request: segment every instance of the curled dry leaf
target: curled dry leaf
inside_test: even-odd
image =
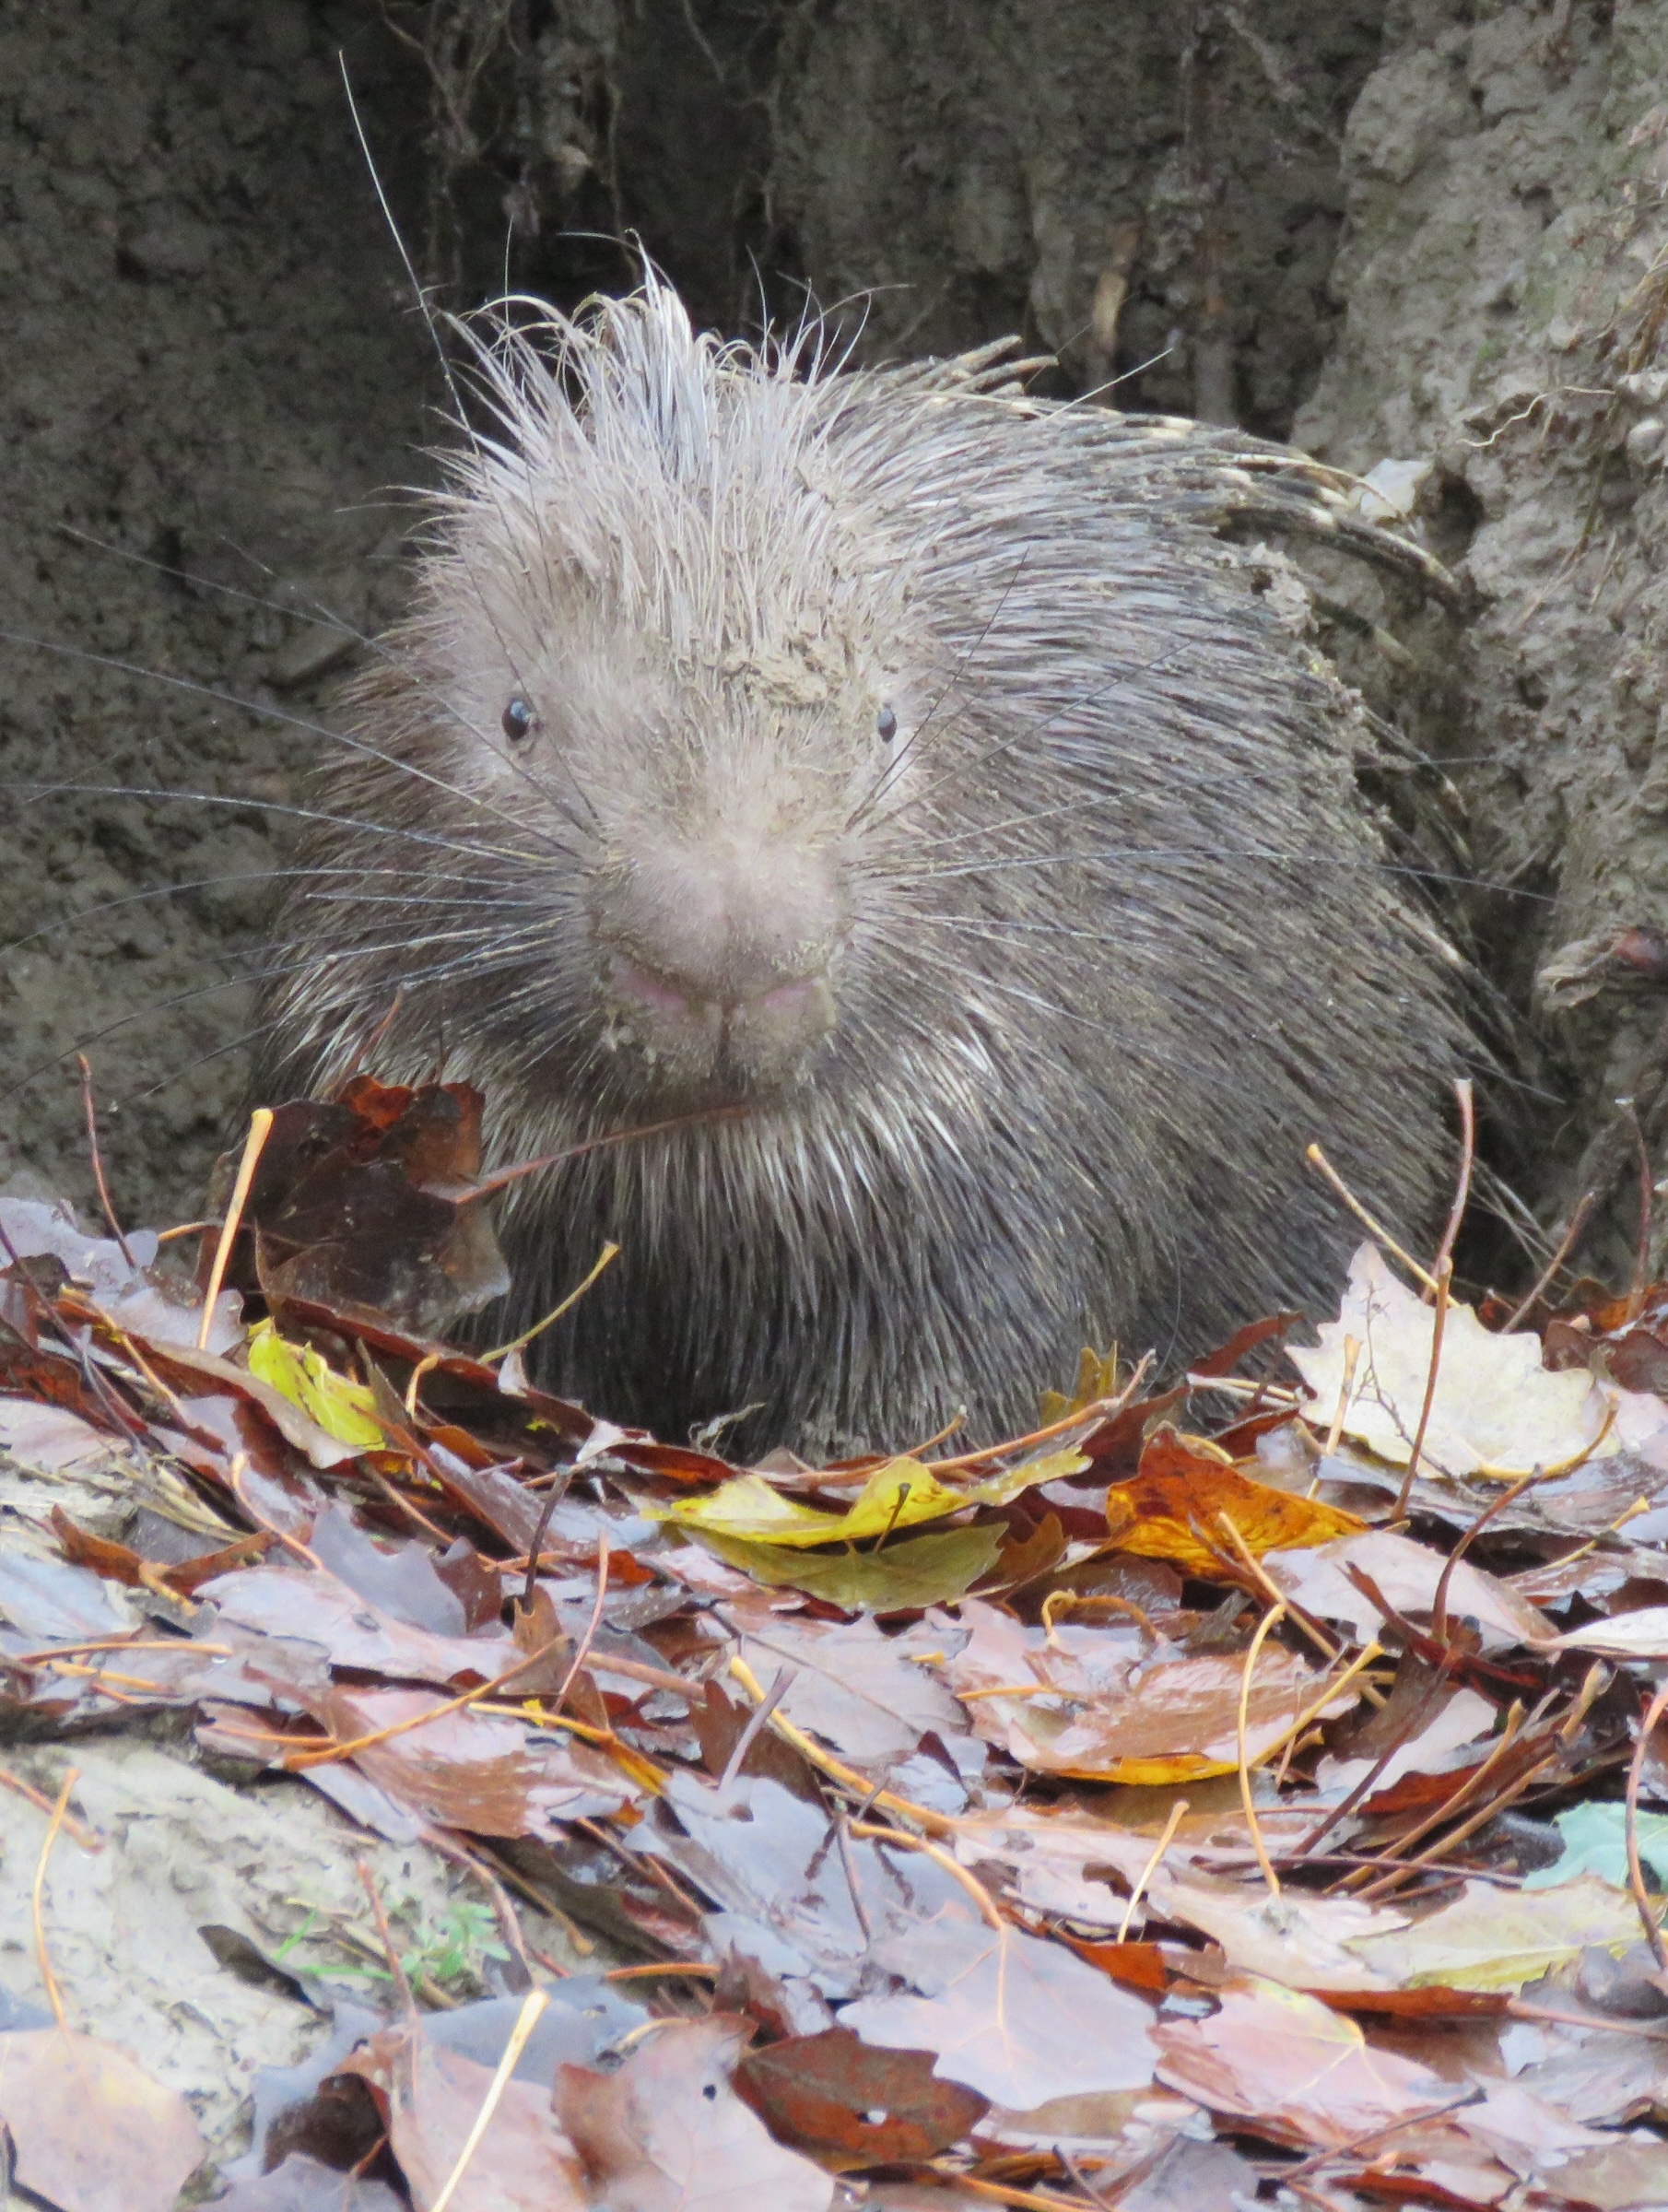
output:
[[[481,1165],[482,1095],[465,1083],[386,1087],[361,1074],[332,1101],[294,1100],[278,1107],[249,1195],[230,1278],[243,1289],[260,1288],[273,1302],[300,1301],[386,1317],[423,1335],[508,1290],[511,1280],[474,1182]]]
[[[1474,1310],[1456,1300],[1447,1308],[1435,1393],[1422,1446],[1421,1465],[1455,1477],[1482,1474],[1504,1480],[1620,1449],[1613,1426],[1617,1394],[1582,1372],[1549,1373],[1543,1365],[1540,1338],[1528,1331],[1502,1336],[1486,1330]],[[1320,1325],[1318,1347],[1290,1347],[1288,1355],[1315,1395],[1314,1418],[1330,1421],[1343,1392],[1346,1338],[1362,1347],[1344,1409],[1344,1432],[1394,1465],[1405,1465],[1418,1427],[1431,1364],[1436,1312],[1393,1277],[1378,1247],[1368,1243],[1357,1251],[1338,1321]]]

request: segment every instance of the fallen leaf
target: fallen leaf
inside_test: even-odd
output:
[[[382,1429],[373,1415],[373,1394],[370,1388],[333,1370],[316,1347],[283,1338],[271,1320],[260,1322],[251,1333],[245,1351],[250,1373],[308,1414],[328,1435],[358,1451],[381,1449],[386,1441]]]
[[[471,1706],[449,1711],[436,1692],[393,1688],[379,1691],[332,1691],[316,1714],[341,1741],[356,1740],[435,1707],[435,1718],[354,1752],[354,1764],[380,1788],[429,1823],[490,1836],[558,1838],[561,1821],[615,1814],[639,1793],[622,1767],[584,1745],[544,1738],[518,1720],[479,1712]]]
[[[1376,1907],[1347,1897],[1326,1897],[1288,1890],[1272,1899],[1229,1881],[1163,1872],[1151,1884],[1148,1895],[1149,1916],[1189,1926],[1216,1941],[1233,1970],[1307,1991],[1360,1990],[1365,1971],[1357,1946],[1365,1936],[1392,1935],[1409,1924],[1406,1913],[1392,1908]]]
[[[966,1701],[974,1733],[1004,1747],[1026,1767],[1055,1774],[1143,1784],[1194,1780],[1237,1769],[1239,1711],[1245,1661],[1242,1652],[1188,1653],[1119,1618],[1087,1626],[1067,1620],[1048,1630],[1028,1628],[992,1606],[969,1600],[961,1610],[969,1641],[944,1667],[946,1680]],[[1269,1641],[1259,1654],[1247,1711],[1246,1751],[1253,1764],[1270,1754],[1302,1715],[1345,1711],[1359,1693],[1350,1687],[1337,1701],[1327,1697],[1327,1679],[1278,1641]]]
[[[797,1588],[847,1612],[887,1613],[918,1610],[954,1600],[995,1568],[1006,1535],[1001,1522],[910,1537],[872,1551],[825,1553],[737,1538],[707,1529],[693,1532],[718,1556],[765,1586]]]
[[[1451,1620],[1476,1622],[1486,1648],[1528,1645],[1543,1648],[1555,1640],[1550,1620],[1509,1584],[1461,1559],[1450,1569],[1446,1557],[1430,1547],[1389,1531],[1372,1530],[1311,1549],[1270,1553],[1263,1560],[1264,1569],[1282,1594],[1321,1619],[1345,1624],[1363,1643],[1381,1628],[1384,1617],[1366,1590],[1350,1576],[1351,1568],[1361,1571],[1398,1614],[1429,1618],[1439,1585],[1446,1576],[1445,1609]]]
[[[1668,1658],[1668,1606],[1649,1606],[1592,1621],[1561,1634],[1552,1634],[1549,1624],[1534,1643],[1535,1650],[1548,1653],[1563,1650],[1580,1650],[1625,1660]]]
[[[859,1837],[851,1839],[847,1852],[835,1848],[828,1813],[767,1776],[743,1773],[722,1794],[685,1771],[668,1773],[653,1826],[632,1831],[637,1849],[649,1848],[712,1899],[720,1909],[705,1924],[718,1951],[757,1957],[778,1977],[805,1978],[827,2000],[853,1995],[864,1985],[873,1945],[895,1936],[906,1947],[917,1927],[966,1897],[958,1883],[930,1858]]]
[[[569,2065],[560,2068],[555,2107],[582,2162],[594,2203],[615,2212],[826,2212],[835,2194],[831,2178],[807,2159],[773,2142],[757,2114],[734,2094],[729,2077],[751,2030],[749,2022],[716,2014],[699,2021],[662,2021],[612,2077]]]
[[[1550,1865],[1534,1869],[1523,1878],[1524,1889],[1554,1888],[1581,1874],[1591,1873],[1615,1888],[1627,1888],[1629,1877],[1627,1844],[1627,1807],[1615,1800],[1589,1800],[1558,1812],[1554,1820],[1564,1844],[1563,1854]],[[1660,1877],[1668,1874],[1668,1815],[1639,1811],[1636,1817],[1638,1850],[1648,1869],[1655,1868]],[[1663,1888],[1662,1877],[1654,1887]]]
[[[865,1767],[910,1757],[923,1734],[934,1731],[944,1739],[965,1733],[963,1710],[925,1659],[962,1638],[948,1623],[918,1625],[899,1635],[886,1635],[870,1619],[840,1624],[806,1618],[784,1619],[738,1606],[725,1619],[743,1631],[740,1655],[762,1682],[785,1665],[795,1669],[778,1708],[787,1719],[814,1734],[847,1760]]]
[[[1372,2048],[1355,2021],[1310,1996],[1267,1981],[1233,1981],[1222,1990],[1219,2011],[1207,2020],[1164,2023],[1157,2031],[1159,2078],[1215,2112],[1242,2118],[1256,2134],[1299,2146],[1344,2149],[1389,2127],[1453,2102],[1454,2086],[1434,2071],[1389,2051]]]
[[[303,1640],[324,1648],[334,1666],[412,1680],[462,1686],[492,1680],[519,1665],[523,1655],[511,1633],[495,1622],[491,1631],[466,1636],[440,1636],[393,1617],[329,1571],[283,1565],[259,1565],[219,1577],[203,1585],[197,1594],[214,1603],[221,1618],[267,1636]]]
[[[1436,1387],[1421,1451],[1422,1465],[1454,1477],[1481,1474],[1504,1480],[1620,1449],[1616,1437],[1605,1433],[1616,1396],[1585,1373],[1550,1373],[1543,1367],[1540,1339],[1530,1331],[1502,1336],[1486,1331],[1471,1307],[1451,1300],[1447,1308]],[[1338,1322],[1320,1324],[1318,1347],[1290,1347],[1288,1355],[1315,1395],[1314,1416],[1322,1423],[1333,1419],[1343,1390],[1346,1337],[1362,1346],[1344,1412],[1344,1431],[1394,1465],[1405,1465],[1417,1430],[1430,1371],[1435,1310],[1393,1277],[1379,1249],[1368,1242],[1356,1252]]]
[[[1352,1939],[1348,1945],[1379,1976],[1404,1987],[1435,1983],[1473,1990],[1515,1989],[1575,1959],[1590,1945],[1616,1950],[1630,1945],[1640,1933],[1637,1907],[1631,1894],[1586,1873],[1524,1896],[1483,1881],[1467,1881],[1457,1896],[1402,1931]]]
[[[1152,2079],[1154,2054],[1151,2007],[1061,1947],[1004,1924],[1000,1930],[969,1917],[943,1915],[875,1947],[876,1959],[911,1979],[922,1993],[865,1997],[842,2008],[839,2021],[873,2045],[936,2053],[935,2073],[967,2086],[1004,2109],[1027,2110],[1063,2095],[1143,2087]]]
[[[1372,1794],[1364,1802],[1364,1810],[1407,1775],[1442,1773],[1460,1764],[1476,1764],[1486,1756],[1499,1719],[1498,1707],[1472,1688],[1456,1686],[1408,1654],[1399,1667],[1390,1699],[1319,1760],[1313,1776],[1325,1802],[1336,1802],[1373,1776]]]
[[[946,1485],[923,1464],[905,1456],[887,1460],[867,1476],[857,1496],[844,1512],[833,1512],[788,1497],[776,1484],[758,1474],[739,1475],[707,1495],[645,1509],[647,1515],[700,1534],[793,1548],[878,1539],[979,1504],[1004,1504],[1028,1488],[1075,1473],[1088,1464],[1080,1453],[1069,1450],[1033,1460],[1016,1470],[958,1488]]]
[[[930,2158],[965,2136],[988,2108],[985,2099],[961,2085],[934,2076],[933,2053],[871,2049],[848,2029],[837,2028],[819,2034],[790,2038],[744,2057],[735,2073],[734,2087],[778,2137],[810,2152],[836,2171]]]
[[[1657,2136],[1639,2131],[1603,2147],[1586,2148],[1560,2161],[1548,2176],[1546,2185],[1569,2203],[1595,2212],[1658,2212],[1668,2200],[1668,2147]]]
[[[412,2193],[417,2212],[425,2212],[452,2173],[493,2081],[494,2070],[440,2045],[426,2033],[420,2019],[405,2027],[381,2030],[341,2062],[337,2072],[355,2075],[370,2084],[383,2112],[391,2147]],[[582,2212],[589,2202],[572,2147],[553,2117],[543,2088],[512,2077],[507,2084],[488,2127],[450,2201],[451,2212]]]
[[[1227,1517],[1254,1557],[1273,1549],[1321,1544],[1364,1528],[1361,1520],[1336,1508],[1248,1478],[1210,1444],[1166,1427],[1146,1441],[1135,1476],[1110,1487],[1106,1507],[1109,1533],[1119,1549],[1144,1557],[1171,1560],[1188,1573],[1220,1578],[1225,1557],[1233,1558],[1233,1547],[1220,1523]]]
[[[0,2034],[0,2121],[9,2130],[16,2151],[16,2178],[19,2184],[63,2212],[172,2212],[180,2190],[206,2156],[208,2147],[185,2100],[155,2081],[135,2060],[112,2045],[65,2029],[51,2028]]]
[[[388,1316],[418,1335],[432,1335],[458,1313],[471,1312],[511,1288],[509,1275],[474,1182],[481,1163],[482,1094],[466,1084],[386,1086],[360,1074],[332,1100],[292,1100],[279,1106],[257,1168],[232,1257],[230,1279],[245,1290],[258,1288],[276,1303],[313,1303],[342,1314]],[[229,1182],[233,1161],[228,1155],[217,1179]]]

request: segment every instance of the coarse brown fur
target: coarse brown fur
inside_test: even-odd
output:
[[[682,1126],[594,1152],[515,1188],[500,1227],[517,1287],[502,1333],[533,1320],[615,1239],[624,1254],[542,1345],[542,1377],[605,1413],[671,1432],[754,1405],[753,1441],[910,1443],[968,1406],[978,1437],[1024,1426],[1086,1343],[1184,1355],[1281,1301],[1329,1301],[1355,1232],[1301,1161],[1314,1138],[1402,1225],[1417,1226],[1435,1198],[1444,1090],[1465,1049],[1442,947],[1391,878],[1356,794],[1344,695],[1188,506],[1213,467],[1211,433],[990,392],[978,366],[843,373],[816,357],[817,335],[755,352],[694,335],[673,294],[653,280],[631,299],[492,327],[477,344],[499,434],[464,444],[417,575],[414,609],[352,693],[347,733],[300,865],[319,871],[288,903],[267,1087],[336,1079],[379,1033],[378,1073],[467,1077],[487,1093],[490,1150],[500,1163],[679,1115]]]

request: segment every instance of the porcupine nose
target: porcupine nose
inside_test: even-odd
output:
[[[826,854],[794,841],[727,831],[696,840],[647,843],[608,878],[593,912],[614,1041],[632,1045],[666,1077],[703,1082],[721,1077],[742,1088],[773,1087],[794,1077],[836,1024],[831,972],[842,925],[835,871]]]

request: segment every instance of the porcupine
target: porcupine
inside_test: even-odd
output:
[[[328,769],[301,866],[319,869],[284,916],[290,971],[268,990],[264,1095],[330,1085],[366,1053],[384,1077],[464,1077],[485,1091],[491,1156],[504,1163],[671,1120],[675,1127],[593,1150],[507,1192],[499,1226],[515,1285],[502,1334],[532,1322],[615,1240],[623,1254],[536,1349],[546,1384],[667,1434],[751,1406],[750,1442],[907,1445],[967,1410],[978,1438],[1022,1430],[1086,1344],[1190,1354],[1261,1311],[1333,1298],[1356,1230],[1302,1163],[1314,1138],[1404,1227],[1428,1217],[1440,1168],[1443,1092],[1466,1049],[1441,943],[1390,874],[1355,789],[1342,688],[1249,585],[1189,492],[1248,453],[1278,492],[1277,451],[1185,424],[1026,399],[985,354],[958,363],[851,371],[817,335],[751,348],[695,333],[673,290],[653,277],[631,297],[476,324],[475,373],[496,421],[461,442],[416,576],[413,609],[347,696],[348,755]]]

